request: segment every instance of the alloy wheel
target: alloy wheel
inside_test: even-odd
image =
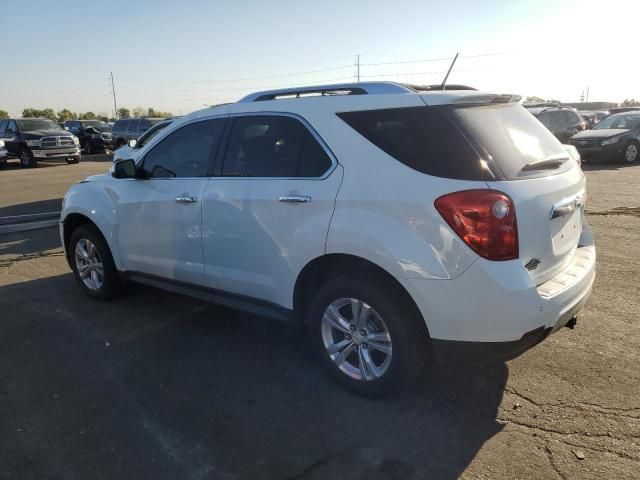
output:
[[[355,379],[365,381],[373,381],[383,376],[389,367],[392,356],[392,341],[387,327],[381,316],[369,305],[361,300],[354,298],[341,298],[331,303],[324,312],[321,325],[321,333],[325,349],[330,358],[343,373]]]
[[[625,160],[630,163],[632,163],[636,161],[638,156],[638,147],[636,144],[632,143],[626,147],[625,152]]]
[[[81,238],[77,243],[75,249],[75,261],[77,271],[85,286],[92,291],[96,291],[102,286],[104,277],[104,272],[102,260],[95,245],[86,238]]]

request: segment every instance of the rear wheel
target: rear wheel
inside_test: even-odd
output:
[[[19,151],[20,166],[24,168],[31,168],[37,166],[37,161],[29,149],[24,147]]]
[[[85,143],[84,149],[84,153],[87,155],[91,155],[91,154],[95,153],[95,148],[92,142],[88,140]]]
[[[310,340],[324,367],[336,382],[354,393],[367,396],[383,396],[403,388],[417,376],[424,366],[428,347],[428,335],[420,317],[403,292],[383,279],[361,277],[333,277],[318,290],[309,310],[309,327]]]
[[[69,244],[68,254],[77,282],[89,297],[102,300],[106,300],[115,296],[120,291],[121,283],[109,247],[100,232],[93,225],[82,225],[72,232]]]
[[[625,147],[623,160],[624,159],[625,163],[633,163],[637,162],[640,155],[640,145],[636,141],[632,141]]]

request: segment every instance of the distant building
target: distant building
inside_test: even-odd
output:
[[[612,108],[616,108],[619,106],[618,103],[610,102],[578,102],[574,103],[562,103],[563,106],[568,106],[576,108],[578,110],[588,111],[595,110],[608,110]]]

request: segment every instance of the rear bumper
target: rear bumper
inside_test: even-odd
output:
[[[543,284],[536,286],[520,261],[494,262],[480,259],[473,264],[457,279],[445,280],[400,279],[420,309],[431,336],[435,353],[444,356],[489,356],[506,360],[514,357],[543,340],[546,336],[560,328],[576,316],[589,297],[595,276],[596,253],[589,227],[585,222],[579,246],[571,263],[561,272]]]

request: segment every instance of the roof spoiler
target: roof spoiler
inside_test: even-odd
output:
[[[466,95],[452,100],[450,104],[495,104],[514,103],[518,103],[522,100],[522,95],[504,94],[482,94],[478,95]]]

